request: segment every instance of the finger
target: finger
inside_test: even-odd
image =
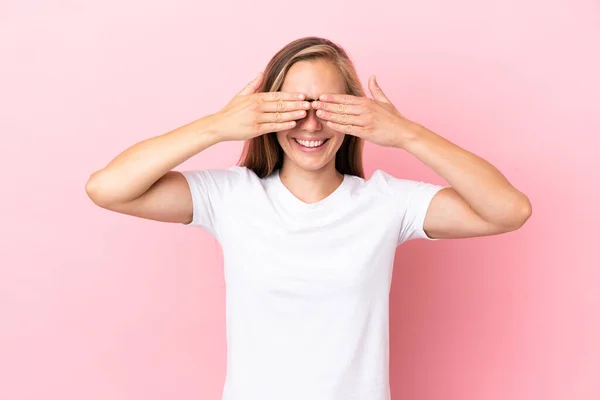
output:
[[[282,122],[287,122],[302,118],[307,115],[305,110],[299,110],[301,111],[281,112],[265,113],[261,113],[258,118],[258,123],[275,122],[279,123]]]
[[[251,81],[247,84],[245,88],[241,90],[238,94],[241,95],[247,95],[255,93],[259,88],[262,83],[263,79],[264,76],[262,72],[258,72],[260,73]]]
[[[310,106],[309,102],[297,101],[286,101],[280,100],[276,102],[272,101],[263,102],[260,106],[260,110],[266,112],[279,112],[299,110],[309,110]]]
[[[365,126],[360,116],[344,114],[340,114],[327,112],[320,110],[318,110],[316,114],[320,118],[324,120],[331,121],[340,124],[347,124],[359,126]]]
[[[363,98],[347,94],[323,94],[319,96],[319,100],[332,103],[340,103],[348,105],[357,105],[362,104]]]
[[[327,125],[331,128],[342,133],[350,135],[359,137],[363,137],[365,130],[363,127],[352,125],[347,125],[336,123],[331,121],[327,121]]]
[[[371,93],[374,99],[378,101],[387,103],[391,103],[384,93],[383,91],[377,83],[375,75],[374,75],[369,78],[368,86]]]
[[[261,100],[268,102],[275,102],[281,100],[285,101],[304,100],[306,96],[302,93],[292,92],[265,92],[260,95]]]
[[[274,122],[271,122],[259,124],[256,125],[256,132],[259,134],[264,134],[272,132],[277,132],[292,129],[296,125],[296,121],[291,121],[287,122],[278,123]]]
[[[356,105],[349,105],[342,103],[332,103],[320,101],[314,101],[311,106],[316,109],[335,113],[356,115],[360,115],[361,111],[361,107]]]

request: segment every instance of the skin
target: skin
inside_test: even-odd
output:
[[[307,203],[319,202],[330,194],[341,184],[343,177],[335,168],[335,160],[336,154],[344,139],[345,134],[327,126],[325,122],[317,117],[315,108],[308,109],[304,118],[297,120],[295,128],[277,132],[277,139],[284,152],[284,160],[280,174],[283,184],[301,200]],[[336,67],[330,63],[322,60],[296,62],[289,70],[280,91],[285,92],[296,92],[305,94],[307,100],[317,100],[322,93],[342,93],[345,87],[345,83]],[[300,150],[294,142],[294,138],[309,140],[328,138],[321,151],[314,153],[307,153]]]

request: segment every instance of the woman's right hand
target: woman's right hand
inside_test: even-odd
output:
[[[291,129],[295,126],[297,120],[305,117],[310,105],[305,99],[305,95],[301,93],[279,92],[266,92],[256,93],[262,83],[264,76],[262,72],[240,92],[220,111],[212,115],[212,127],[222,141],[239,140],[247,140],[271,132],[276,132]]]

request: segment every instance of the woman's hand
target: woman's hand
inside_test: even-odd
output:
[[[264,78],[263,73],[261,73],[240,92],[218,113],[211,115],[212,122],[211,127],[223,141],[236,140],[246,140],[266,133],[282,131],[293,128],[296,124],[295,120],[303,118],[306,114],[306,110],[310,108],[310,104],[304,100],[306,95],[300,93],[278,92],[255,93],[261,85]]]
[[[369,80],[369,89],[374,99],[343,94],[322,94],[318,101],[312,102],[312,107],[318,110],[316,116],[327,121],[327,125],[340,132],[356,136],[382,146],[391,147],[402,147],[404,142],[414,135],[419,125],[405,118],[394,106],[385,95],[377,83],[373,75]]]

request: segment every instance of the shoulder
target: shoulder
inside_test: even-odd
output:
[[[181,173],[186,179],[191,186],[211,188],[217,189],[223,191],[227,191],[232,190],[245,184],[249,184],[260,180],[253,171],[245,167],[233,166],[228,168],[214,169],[204,169],[181,171]]]
[[[416,183],[413,181],[396,177],[389,173],[379,169],[374,171],[370,178],[366,179],[354,177],[355,186],[363,190],[386,196],[394,195],[398,190],[407,189]]]
[[[397,177],[383,170],[375,170],[370,178],[365,181],[365,187],[371,191],[380,195],[392,198],[398,201],[406,202],[418,200],[428,201],[436,193],[443,187],[438,185],[422,181],[402,178]]]

